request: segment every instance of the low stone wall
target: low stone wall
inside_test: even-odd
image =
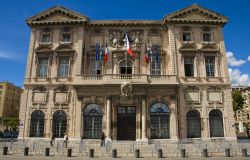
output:
[[[207,149],[208,156],[214,157],[221,156],[225,156],[225,150],[229,148],[231,156],[242,156],[242,150],[245,149],[250,152],[250,140],[235,141],[215,140],[201,141],[203,140],[192,140],[172,141],[156,140],[150,143],[146,142],[120,141],[107,141],[105,147],[101,147],[99,140],[82,140],[78,141],[74,140],[68,142],[66,147],[63,140],[59,139],[54,142],[52,147],[49,140],[42,139],[38,140],[31,139],[29,140],[4,141],[0,142],[0,153],[3,153],[3,148],[8,146],[8,154],[19,154],[24,153],[24,148],[29,146],[29,154],[36,155],[45,155],[45,148],[50,148],[50,155],[67,155],[67,149],[72,149],[72,156],[89,156],[89,150],[94,148],[95,156],[99,157],[104,156],[111,156],[113,148],[117,150],[118,156],[123,157],[135,157],[135,151],[139,148],[141,157],[158,157],[158,151],[162,149],[163,157],[183,157],[182,151],[185,150],[185,157],[201,157],[204,149]]]

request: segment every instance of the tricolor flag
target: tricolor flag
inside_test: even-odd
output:
[[[153,53],[151,43],[149,49],[150,57],[150,61],[152,64],[153,58]]]
[[[159,56],[158,49],[158,45],[157,44],[155,45],[156,51],[156,63],[159,63]]]
[[[99,59],[99,45],[100,44],[96,43],[96,61],[100,60]]]
[[[146,46],[145,44],[145,51],[144,60],[147,65],[149,63],[149,59],[148,52],[149,51],[147,47]]]
[[[103,62],[102,57],[102,45],[100,45],[100,51],[99,60],[102,65],[102,60]]]
[[[105,53],[105,64],[108,60],[108,47],[106,42]]]
[[[131,57],[135,57],[135,55],[132,51],[131,48],[127,34],[126,32],[125,39],[126,39],[127,51],[128,55],[133,56]]]

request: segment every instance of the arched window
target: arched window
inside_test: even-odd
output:
[[[102,118],[103,116],[100,105],[96,104],[90,104],[84,109],[83,113],[84,129],[84,138],[91,139],[99,139],[102,131]]]
[[[120,67],[120,74],[132,74],[132,67],[133,69],[132,62],[129,60],[125,60],[121,61],[119,65]]]
[[[210,137],[223,137],[224,135],[223,122],[222,115],[221,111],[220,111],[216,109],[215,109],[211,111],[210,110],[209,116],[210,132]]]
[[[200,138],[201,136],[201,127],[200,116],[198,112],[194,111],[189,111],[186,116],[187,126],[187,138]]]
[[[60,111],[56,111],[53,115],[53,122],[52,129],[53,127],[53,132],[55,135],[55,137],[60,138],[64,137],[64,133],[66,133],[67,129],[67,116],[65,112],[61,110]]]
[[[43,112],[41,111],[35,110],[37,111],[34,111],[31,115],[30,130],[30,137],[43,137],[44,131],[44,118],[45,116]]]
[[[170,121],[169,120],[169,109],[167,105],[162,103],[156,103],[151,107],[150,111],[151,129],[151,138],[154,139],[165,139],[170,138],[170,134],[169,125]]]

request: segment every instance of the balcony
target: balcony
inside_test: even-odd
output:
[[[136,84],[178,84],[177,77],[174,75],[156,75],[136,74],[107,74],[105,75],[76,75],[76,84],[79,85],[89,85],[108,84],[120,84],[124,82],[130,82]]]

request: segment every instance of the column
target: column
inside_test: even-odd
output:
[[[106,104],[107,110],[106,108],[107,114],[106,113],[107,116],[106,123],[107,129],[107,133],[106,134],[107,138],[111,139],[111,101],[110,97],[107,97],[106,102],[107,100],[107,106]]]
[[[173,140],[178,140],[178,130],[177,132],[178,128],[177,115],[177,106],[176,102],[177,103],[175,99],[171,99],[170,104],[170,112],[171,110],[170,119],[170,139]]]
[[[147,136],[147,131],[146,133],[147,128],[147,124],[146,121],[147,117],[146,106],[145,98],[142,98],[142,115],[141,113],[142,117],[142,136],[141,140],[144,141],[148,141]]]

